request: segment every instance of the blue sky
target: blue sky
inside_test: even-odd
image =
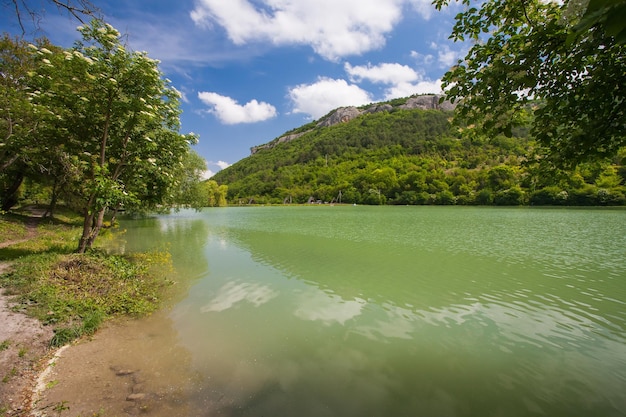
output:
[[[459,5],[438,12],[427,0],[91,0],[105,15],[105,20],[128,37],[128,44],[133,50],[147,51],[150,57],[161,60],[160,68],[182,94],[182,133],[195,132],[201,137],[195,150],[208,161],[208,175],[250,155],[250,147],[268,142],[285,132],[320,117],[336,107],[365,104],[418,93],[440,93],[440,79],[447,69],[465,54],[467,45],[453,43],[448,40]],[[78,37],[78,22],[52,9],[45,13],[38,33],[63,46],[70,46]],[[14,15],[4,1],[1,12],[0,30],[21,34]]]

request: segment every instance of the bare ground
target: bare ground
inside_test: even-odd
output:
[[[39,321],[24,314],[14,310],[11,297],[0,287],[0,412],[0,416],[25,416],[29,411],[33,387],[47,355],[51,353],[49,346],[53,333],[51,329],[42,325]],[[27,234],[25,238],[0,243],[0,248],[10,246],[28,240],[36,235],[36,227],[42,213],[36,212],[27,220]],[[0,262],[0,274],[8,272],[12,266],[7,262]]]
[[[210,395],[195,388],[196,378],[190,370],[190,356],[184,348],[173,347],[176,335],[162,318],[144,320],[122,319],[106,324],[92,338],[81,340],[69,346],[53,359],[54,364],[41,374],[32,401],[31,417],[57,417],[55,410],[65,408],[61,415],[65,417],[108,416],[122,417],[139,415],[153,417],[168,417],[180,415],[207,415],[214,405],[209,401]],[[200,409],[191,409],[189,397],[198,396],[207,397],[207,403]]]
[[[11,416],[25,416],[29,409],[33,385],[42,367],[42,362],[51,351],[48,346],[53,334],[51,329],[44,326],[37,320],[29,317],[22,313],[13,311],[10,306],[11,299],[3,293],[0,297],[0,343],[4,343],[7,349],[0,351],[0,415]]]

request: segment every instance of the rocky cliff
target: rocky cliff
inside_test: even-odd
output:
[[[376,103],[357,108],[352,106],[338,108],[318,121],[315,127],[327,127],[347,122],[361,115],[382,112],[391,112],[394,108],[403,109],[437,110],[448,111],[454,110],[455,106],[453,103],[447,100],[441,101],[442,95],[423,95],[410,97],[404,102],[395,106],[389,103]],[[265,149],[270,149],[281,143],[289,142],[311,131],[307,130],[299,133],[284,135],[268,143],[250,148],[253,155],[260,150]]]

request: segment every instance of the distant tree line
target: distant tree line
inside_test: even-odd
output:
[[[528,134],[529,128],[524,126],[513,128],[511,137],[500,135],[490,138],[471,129],[456,128],[449,122],[453,114],[434,110],[397,110],[363,115],[349,122],[329,127],[308,126],[311,130],[295,140],[262,150],[217,173],[213,178],[218,183],[228,185],[228,199],[230,204],[250,203],[307,203],[312,197],[314,201],[365,204],[515,205],[626,205],[625,170],[626,149],[621,149],[614,158],[582,163],[571,169],[558,168],[542,158],[542,149]]]

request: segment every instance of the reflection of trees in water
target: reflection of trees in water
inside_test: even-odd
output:
[[[206,271],[208,266],[204,251],[210,233],[208,224],[204,219],[198,218],[192,219],[180,218],[174,217],[167,217],[159,218],[160,239],[170,245],[169,250],[172,255],[175,267],[184,269],[191,272],[194,277],[201,271]]]
[[[202,276],[208,269],[208,263],[203,251],[209,236],[209,226],[204,219],[197,217],[186,217],[182,215],[171,214],[173,215],[133,219],[122,219],[119,225],[121,231],[110,245],[112,250],[124,253],[149,251],[154,250],[167,252],[171,254],[173,263],[177,277],[177,281],[184,281],[187,285],[190,279],[195,279]]]

